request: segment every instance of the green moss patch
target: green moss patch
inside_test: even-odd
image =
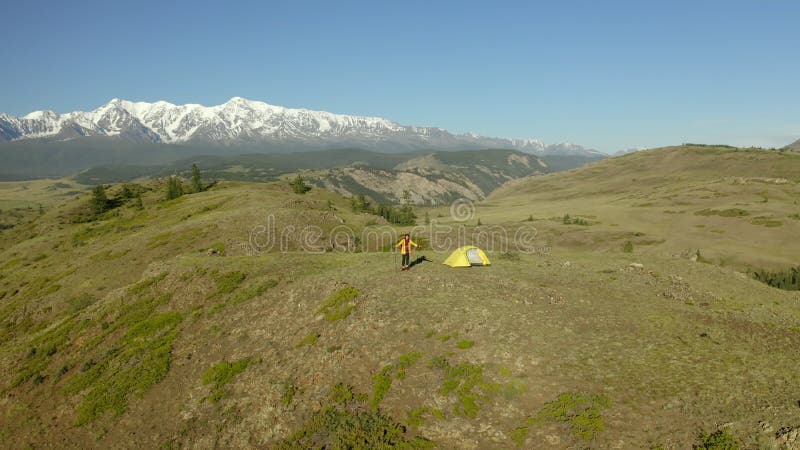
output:
[[[123,414],[131,397],[140,397],[166,376],[170,366],[172,344],[178,333],[178,327],[183,317],[178,313],[155,314],[131,327],[119,341],[108,351],[105,359],[93,365],[85,364],[86,371],[71,382],[68,386],[68,392],[88,391],[79,405],[77,424],[82,425],[94,420],[106,412],[111,412],[116,416]]]
[[[283,386],[283,389],[281,397],[282,402],[285,407],[289,407],[293,402],[295,396],[299,391],[298,387],[294,383],[290,382],[286,382]]]
[[[240,271],[232,271],[219,274],[215,276],[215,281],[217,285],[217,290],[214,295],[221,295],[228,294],[236,290],[246,278],[246,274]]]
[[[213,366],[204,373],[202,379],[203,384],[207,385],[211,384],[211,391],[210,400],[215,403],[222,399],[226,394],[226,385],[232,381],[235,376],[245,371],[252,363],[252,359],[247,358],[232,362],[228,362],[224,361]]]
[[[396,363],[390,364],[383,367],[381,371],[372,376],[372,385],[373,391],[370,404],[373,408],[377,409],[381,402],[392,386],[393,378],[400,379],[404,379],[406,376],[407,369],[414,365],[418,360],[422,358],[423,354],[418,352],[410,352],[399,357]]]
[[[63,350],[71,344],[71,336],[76,327],[77,323],[76,316],[72,315],[56,325],[49,328],[34,338],[22,363],[20,371],[10,387],[16,387],[24,383],[33,378],[44,379],[43,373],[49,366],[51,358],[57,353]]]
[[[457,348],[462,349],[468,349],[472,348],[475,344],[475,342],[471,340],[461,340],[456,344]]]
[[[330,399],[334,403],[316,412],[297,430],[288,437],[277,444],[276,449],[315,449],[319,448],[334,449],[377,449],[382,450],[397,449],[414,450],[431,449],[436,447],[435,443],[420,436],[409,436],[406,427],[377,410],[365,408],[363,404],[364,398],[354,394],[352,386],[339,383],[331,389]]]
[[[545,404],[541,410],[534,416],[527,419],[524,425],[515,429],[511,433],[511,438],[518,446],[522,446],[527,438],[531,428],[546,423],[556,423],[568,426],[573,435],[584,441],[591,441],[598,434],[604,431],[605,421],[602,412],[611,406],[610,400],[602,395],[591,395],[579,393],[563,393],[554,400]]]
[[[314,346],[317,344],[320,334],[316,333],[310,333],[300,340],[295,346],[295,348],[298,348],[306,346]]]
[[[324,314],[325,321],[336,322],[347,318],[352,312],[355,307],[354,301],[361,292],[353,287],[345,287],[337,291],[325,300],[318,311]]]

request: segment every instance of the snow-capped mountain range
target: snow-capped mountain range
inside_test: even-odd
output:
[[[566,143],[549,145],[533,139],[522,140],[485,137],[471,133],[453,134],[441,128],[406,126],[381,118],[345,115],[302,109],[292,109],[237,97],[223,104],[208,107],[197,104],[176,105],[163,101],[152,103],[114,99],[93,111],[58,114],[52,111],[36,111],[22,117],[0,114],[0,142],[37,139],[51,142],[96,136],[102,136],[138,143],[163,143],[167,144],[194,143],[215,144],[227,146],[252,145],[294,150],[299,149],[318,149],[351,146],[370,150],[397,151],[420,149],[450,150],[461,149],[504,148],[539,154],[605,155],[578,145]]]

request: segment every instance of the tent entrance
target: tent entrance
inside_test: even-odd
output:
[[[477,248],[471,248],[466,251],[466,255],[470,265],[477,266],[483,266],[483,261],[481,257],[478,252]]]

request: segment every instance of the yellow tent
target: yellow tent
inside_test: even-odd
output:
[[[472,246],[464,246],[453,251],[449,257],[445,260],[443,264],[453,267],[487,266],[491,264],[484,252],[479,248]]]

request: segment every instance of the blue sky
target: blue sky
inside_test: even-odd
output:
[[[69,1],[5,2],[0,27],[0,111],[18,115],[44,108],[61,112],[93,109],[113,98],[219,105],[235,95],[279,105],[385,117],[404,124],[439,126],[455,132],[471,131],[490,136],[540,139],[548,143],[568,141],[610,152],[632,147],[649,147],[687,142],[726,143],[736,145],[782,146],[800,137],[800,1],[555,1],[541,2],[401,1],[277,2],[107,1]]]

